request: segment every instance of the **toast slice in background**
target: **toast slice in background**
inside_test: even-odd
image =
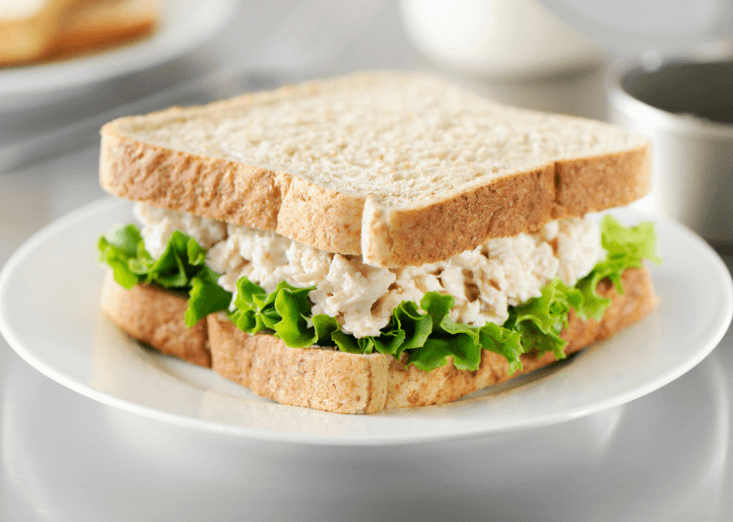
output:
[[[0,6],[0,66],[24,64],[38,59],[45,54],[50,47],[64,23],[69,12],[79,6],[83,6],[88,0],[37,0],[23,4]]]
[[[17,17],[4,17],[0,9],[0,66],[10,66],[43,63],[98,51],[139,39],[152,33],[159,21],[160,13],[156,0],[45,0],[37,11]]]
[[[81,54],[103,50],[135,41],[152,34],[159,22],[160,15],[158,6],[155,0],[103,0],[97,3],[90,4],[81,9],[77,9],[62,28],[46,56],[50,60],[62,59]]]

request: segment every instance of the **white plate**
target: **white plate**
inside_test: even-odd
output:
[[[261,398],[210,371],[156,354],[121,334],[98,310],[103,270],[96,265],[96,239],[111,226],[132,220],[129,202],[106,198],[70,214],[38,233],[16,252],[0,274],[0,330],[19,355],[45,375],[78,392],[106,404],[182,426],[255,438],[326,444],[359,445],[393,444],[504,433],[567,421],[628,402],[661,387],[695,366],[715,347],[724,334],[733,314],[733,285],[727,269],[715,252],[693,233],[671,221],[660,220],[657,225],[664,265],[650,268],[661,304],[653,314],[604,342],[521,382],[483,392],[449,405],[393,411],[373,416],[350,416],[280,405]],[[628,210],[614,213],[627,223],[640,222],[640,216]]]
[[[159,27],[151,37],[135,43],[98,53],[53,63],[0,69],[0,108],[14,108],[37,102],[42,94],[46,100],[52,93],[69,93],[72,89],[131,73],[164,63],[195,49],[219,33],[232,18],[240,0],[160,0],[162,14]]]

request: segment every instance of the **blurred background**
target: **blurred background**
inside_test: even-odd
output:
[[[70,211],[104,196],[97,180],[99,126],[114,117],[221,98],[291,82],[367,69],[387,68],[423,71],[516,106],[608,120],[650,137],[654,144],[654,192],[636,205],[644,213],[668,215],[694,229],[718,249],[730,267],[733,260],[733,8],[730,0],[618,1],[587,0],[127,0],[0,0],[0,267],[31,234]],[[30,369],[0,340],[1,418],[0,520],[112,520],[179,517],[235,519],[247,506],[255,519],[316,519],[319,512],[332,519],[663,520],[733,520],[733,469],[728,419],[733,381],[733,341],[730,330],[723,343],[724,353],[649,398],[592,417],[498,441],[467,441],[463,447],[482,459],[467,458],[448,443],[401,449],[349,451],[255,443],[246,446],[217,436],[209,438],[117,412],[75,395]],[[291,503],[277,504],[278,484]],[[195,502],[197,482],[208,500]],[[232,481],[246,484],[249,494],[238,492]],[[311,469],[324,488],[308,482]],[[502,470],[501,476],[487,472],[493,464]]]

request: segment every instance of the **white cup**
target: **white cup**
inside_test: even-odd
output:
[[[733,244],[733,54],[726,58],[713,60],[703,58],[631,60],[617,62],[610,67],[606,79],[610,121],[651,139],[653,147],[653,191],[649,202],[653,210],[684,223],[712,243],[727,245]]]

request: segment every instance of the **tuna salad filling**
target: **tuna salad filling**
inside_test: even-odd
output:
[[[601,319],[612,299],[597,294],[598,282],[608,280],[622,293],[622,275],[627,269],[642,267],[642,258],[661,263],[656,251],[656,235],[650,222],[627,228],[608,214],[599,223],[590,218],[568,218],[550,222],[535,233],[523,233],[513,237],[493,239],[441,262],[391,269],[366,265],[360,257],[324,252],[279,235],[137,203],[133,212],[142,224],[142,230],[131,224],[120,226],[98,240],[99,262],[113,270],[115,281],[127,289],[139,284],[156,285],[188,297],[184,323],[191,327],[212,313],[224,313],[237,328],[248,334],[274,335],[290,348],[322,347],[357,354],[382,353],[427,372],[450,363],[460,370],[478,370],[485,350],[505,356],[511,373],[522,368],[522,354],[552,352],[557,359],[564,358],[566,342],[561,335],[573,311],[580,319]]]
[[[267,232],[137,203],[133,212],[143,225],[141,231],[147,250],[155,257],[160,256],[174,231],[179,230],[194,238],[207,251],[206,264],[219,275],[218,284],[236,296],[237,282],[244,277],[271,293],[283,280],[297,288],[316,287],[308,293],[314,314],[325,314],[336,319],[342,331],[357,338],[378,335],[389,322],[395,308],[404,300],[419,303],[428,291],[454,297],[454,304],[448,315],[453,321],[479,327],[489,322],[501,325],[509,318],[509,308],[541,296],[543,288],[556,277],[571,288],[607,255],[602,246],[599,225],[590,218],[566,218],[548,223],[536,233],[521,233],[514,237],[491,239],[473,249],[439,262],[404,268],[379,268],[363,263],[360,256],[347,256],[325,252],[292,240],[274,232]]]

